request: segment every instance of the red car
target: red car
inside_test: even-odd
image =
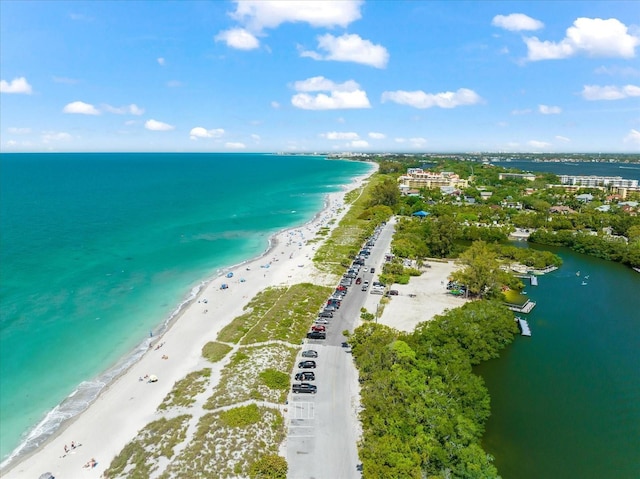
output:
[[[326,332],[326,327],[323,325],[313,325],[311,328],[312,331],[319,332]]]
[[[356,280],[356,285],[357,285],[361,284],[362,280],[361,276],[360,278],[359,276]]]

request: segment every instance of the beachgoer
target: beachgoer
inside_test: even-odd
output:
[[[71,443],[71,449],[75,449],[76,447],[75,443],[73,440]]]
[[[69,452],[67,451],[69,451],[67,446],[65,443],[64,448],[64,452],[67,453]]]

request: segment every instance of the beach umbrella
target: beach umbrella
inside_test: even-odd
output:
[[[412,216],[425,217],[431,214],[423,210],[421,210],[412,214]]]
[[[51,472],[47,472],[42,474],[39,476],[39,479],[55,479],[55,478]]]
[[[156,382],[158,381],[158,377],[155,375],[150,375],[149,378],[149,382]]]

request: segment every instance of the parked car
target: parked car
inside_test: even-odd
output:
[[[314,350],[306,350],[302,352],[302,357],[317,358],[318,356],[318,352]]]
[[[306,371],[302,372],[300,372],[295,375],[295,380],[300,381],[313,381],[315,380],[315,376],[314,372]]]
[[[335,306],[329,306],[329,305],[324,307],[324,311],[326,311],[334,313],[336,312],[336,310]]]
[[[296,394],[299,393],[308,393],[315,394],[317,391],[317,387],[314,385],[307,383],[302,383],[298,384],[293,384],[292,387],[292,392]]]
[[[324,332],[312,331],[308,333],[307,334],[307,338],[310,339],[317,339],[322,340],[326,339],[326,333]]]
[[[323,311],[319,313],[319,317],[322,318],[333,318],[333,313],[329,311]]]
[[[370,273],[373,273],[371,274],[375,273],[375,269],[373,266],[370,270]]]
[[[362,283],[362,278],[360,277],[359,276],[356,280],[356,285],[358,285]]]
[[[322,325],[326,325],[329,324],[329,320],[325,318],[321,317],[318,317],[314,322],[314,324]]]
[[[313,360],[306,360],[298,363],[298,368],[305,369],[315,369],[316,367],[316,362]]]
[[[319,332],[326,332],[326,327],[323,325],[313,325],[311,328],[312,331]]]
[[[397,290],[390,290],[389,292],[389,296],[390,295],[396,296],[400,294],[399,293]]]

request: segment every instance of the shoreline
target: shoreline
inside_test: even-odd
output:
[[[60,441],[62,435],[79,428],[78,423],[109,396],[126,378],[139,377],[137,371],[169,338],[178,335],[180,329],[185,329],[185,322],[194,316],[194,311],[207,303],[207,298],[218,292],[217,285],[227,279],[226,274],[231,271],[239,274],[227,280],[232,290],[242,288],[242,280],[238,281],[241,273],[256,279],[262,271],[264,283],[252,294],[243,295],[229,311],[225,308],[220,312],[225,318],[216,321],[219,330],[243,311],[238,305],[243,306],[258,292],[269,286],[285,283],[299,274],[292,274],[283,279],[282,274],[272,274],[291,264],[274,264],[281,260],[277,256],[278,250],[282,256],[286,250],[290,253],[289,260],[294,259],[295,252],[306,252],[302,263],[309,263],[313,266],[311,253],[315,250],[315,246],[308,245],[308,240],[312,239],[320,228],[328,225],[328,219],[339,219],[348,209],[343,200],[346,193],[360,187],[378,169],[373,167],[369,173],[351,178],[351,182],[341,186],[341,190],[325,194],[323,206],[312,218],[303,224],[276,231],[269,236],[266,249],[260,254],[230,266],[217,269],[214,275],[194,286],[168,317],[152,330],[154,336],[146,338],[114,365],[90,380],[82,382],[76,389],[42,419],[7,457],[0,466],[0,477],[11,477],[15,472],[20,476],[31,470],[26,460],[31,459],[38,464],[40,455],[56,458],[56,454],[44,454]],[[84,408],[57,418],[51,431],[44,434],[38,431],[51,422],[51,417],[61,412],[65,413],[62,407],[77,398],[84,384],[101,384],[96,394],[88,399]],[[200,357],[200,348],[194,348],[196,354],[190,353],[196,364],[205,360]],[[92,470],[107,468],[111,458],[102,457],[101,464]],[[145,423],[136,428],[133,435],[119,445],[114,457]],[[174,380],[179,380],[192,369],[178,368],[183,374],[177,374]],[[207,340],[215,340],[217,330],[207,336]],[[43,463],[39,469],[52,469]],[[267,266],[261,265],[273,255],[272,261],[266,261]],[[77,442],[87,445],[87,441],[79,440]],[[197,334],[196,338],[201,339],[202,334]],[[193,346],[186,343],[183,348]],[[306,273],[306,279],[313,280]],[[310,232],[306,238],[304,232]],[[98,456],[97,452],[90,454]]]

